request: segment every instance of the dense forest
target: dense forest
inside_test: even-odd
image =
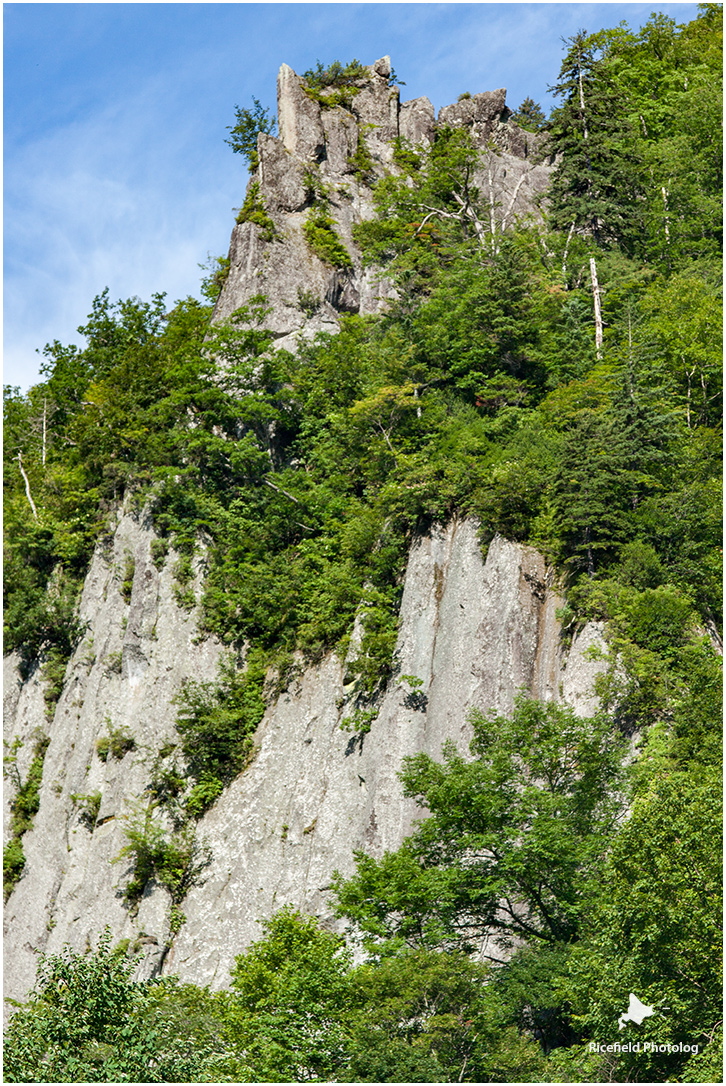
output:
[[[721,7],[704,3],[697,19],[683,27],[656,13],[639,32],[621,26],[568,40],[549,119],[530,99],[514,115],[556,165],[540,215],[498,228],[471,180],[482,156],[465,129],[440,127],[430,149],[396,143],[396,170],[375,184],[376,217],[356,228],[364,259],[395,282],[396,298],[380,316],[344,316],[339,333],[275,352],[262,296],[224,323],[209,324],[226,261],[209,269],[199,300],[94,300],[79,346],[45,346],[42,381],[26,392],[5,389],[5,651],[17,650],[28,670],[41,658],[51,710],[78,636],[77,599],[92,552],[121,501],[152,510],[160,565],[173,545],[178,603],[189,608],[193,557],[204,552],[207,569],[199,625],[229,646],[216,684],[188,682],[178,699],[179,760],[159,763],[151,797],[177,827],[168,839],[131,826],[127,849],[136,869],[126,897],[139,897],[152,874],[170,890],[178,915],[197,864],[193,826],[245,765],[271,689],[283,690],[297,661],[347,651],[354,618],[363,615],[363,635],[350,671],[358,692],[350,730],[369,729],[392,668],[403,572],[411,541],[433,525],[464,515],[478,518],[484,548],[496,533],[536,546],[556,570],[567,604],[561,616],[565,638],[592,618],[604,623],[608,646],[597,717],[581,720],[569,708],[520,698],[510,718],[473,711],[471,749],[406,759],[401,786],[427,813],[399,850],[377,859],[360,852],[354,877],[333,880],[338,916],[348,923],[348,941],[287,907],[265,924],[263,937],[239,956],[228,989],[216,993],[167,978],[135,983],[131,951],[100,932],[95,950],[45,958],[29,1002],[16,1008],[5,1037],[5,1081],[721,1082],[721,670],[715,646],[721,626]],[[31,770],[16,788],[3,866],[6,895],[23,873],[23,838],[37,808],[46,739],[40,735]],[[237,148],[253,158],[256,133],[271,123],[256,101],[254,112],[238,111]],[[306,74],[344,97],[355,65]],[[655,1013],[619,1032],[631,991]],[[470,952],[485,931],[506,953],[485,961]],[[253,185],[245,207],[265,225]]]

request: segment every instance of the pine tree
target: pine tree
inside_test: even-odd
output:
[[[551,150],[561,158],[554,172],[550,194],[552,226],[591,237],[600,248],[618,244],[628,252],[636,247],[640,229],[638,204],[639,188],[637,164],[631,149],[632,140],[628,125],[624,119],[621,98],[607,78],[605,70],[596,55],[594,40],[582,29],[568,41],[569,48],[561,69],[559,82],[549,89],[562,98],[562,105],[554,111],[551,122]]]

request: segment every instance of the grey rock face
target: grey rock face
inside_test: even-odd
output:
[[[333,174],[342,176],[352,173],[354,168],[350,165],[350,160],[356,153],[358,143],[359,131],[358,125],[354,116],[342,107],[337,107],[322,110],[322,120],[325,136],[325,171]]]
[[[398,673],[421,678],[420,697],[412,701],[405,683],[392,681],[370,733],[362,737],[340,729],[346,712],[343,662],[333,655],[307,671],[269,708],[257,732],[257,757],[202,818],[198,835],[212,847],[213,860],[203,883],[192,890],[182,906],[188,920],[175,940],[169,934],[169,896],[163,888],[150,883],[135,918],[122,903],[121,890],[129,874],[117,857],[125,844],[124,819],[143,799],[158,748],[175,737],[173,699],[185,677],[213,679],[221,650],[216,641],[199,641],[193,616],[179,609],[173,592],[173,554],[159,572],[150,559],[151,530],[143,521],[121,517],[111,546],[96,550],[80,605],[89,629],[68,666],[65,687],[52,721],[38,816],[23,842],[28,864],[6,908],[5,969],[6,995],[21,999],[34,982],[36,948],[56,953],[66,941],[81,950],[109,924],[114,939],[146,937],[138,976],[175,972],[184,980],[225,987],[234,958],[260,934],[259,921],[289,902],[333,925],[329,886],[333,869],[352,872],[352,848],[361,847],[375,854],[398,847],[421,812],[403,796],[397,773],[405,756],[423,750],[437,758],[446,739],[465,751],[471,735],[466,716],[471,707],[508,712],[519,690],[547,699],[565,699],[582,713],[593,712],[592,681],[603,664],[586,651],[603,640],[598,627],[586,627],[567,655],[562,649],[555,611],[561,600],[550,586],[542,557],[535,550],[495,538],[484,561],[474,521],[456,522],[417,541],[411,550],[405,580],[396,653]],[[11,657],[6,678],[6,739],[28,739],[38,726],[45,728],[41,681],[37,673],[21,684]],[[137,748],[118,760],[101,761],[95,749],[109,722],[133,734]],[[93,834],[82,824],[75,796],[101,791],[101,806]],[[127,553],[136,560],[131,601],[126,605],[118,588]]]
[[[399,117],[399,135],[407,140],[414,146],[429,145],[433,140],[436,125],[434,108],[428,97],[421,97],[401,103]]]
[[[124,819],[143,798],[154,757],[166,740],[176,741],[174,698],[184,678],[214,679],[220,647],[215,640],[198,641],[194,617],[179,608],[174,598],[172,569],[178,556],[170,552],[163,570],[158,571],[151,558],[150,544],[154,536],[144,521],[123,515],[117,525],[111,546],[98,546],[87,576],[80,606],[80,620],[87,623],[87,631],[68,665],[64,689],[51,722],[46,721],[42,679],[38,670],[23,684],[14,655],[6,661],[5,686],[6,692],[5,739],[10,745],[17,736],[23,743],[19,760],[22,780],[36,729],[50,736],[40,792],[40,807],[32,830],[22,838],[27,866],[5,909],[5,990],[12,999],[24,996],[34,979],[37,949],[57,953],[65,942],[81,950],[109,925],[115,938],[134,938],[143,928],[162,945],[168,933],[168,894],[159,888],[142,904],[136,922],[128,914],[119,892],[127,864],[115,861],[126,841],[123,831]],[[119,761],[111,756],[103,763],[96,749],[97,741],[108,734],[109,726],[132,735],[137,746]],[[80,819],[79,797],[101,792],[101,804],[93,833]],[[127,555],[136,561],[131,598],[127,605],[119,590]]]
[[[320,106],[304,93],[301,80],[288,65],[282,64],[278,77],[278,127],[281,140],[288,152],[296,156],[302,161],[318,159],[324,153],[325,141]]]
[[[291,154],[280,141],[265,133],[260,133],[258,137],[259,174],[260,188],[267,208],[272,212],[299,211],[309,202],[310,194],[305,182],[305,171],[299,160]]]
[[[438,124],[453,127],[471,126],[475,136],[482,145],[486,142],[495,124],[501,120],[506,121],[510,112],[506,106],[506,90],[501,88],[491,92],[478,93],[469,98],[464,98],[455,104],[444,107],[439,111]]]

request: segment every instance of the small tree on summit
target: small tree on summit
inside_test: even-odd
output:
[[[546,116],[540,104],[535,102],[531,97],[527,97],[512,115],[511,119],[521,128],[527,131],[534,132],[538,132],[545,126],[546,120]]]

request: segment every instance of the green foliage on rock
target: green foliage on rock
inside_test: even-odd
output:
[[[319,61],[314,69],[309,69],[303,73],[303,89],[306,94],[324,108],[333,108],[339,106],[350,109],[353,99],[361,90],[360,83],[369,79],[369,69],[354,59],[345,65],[336,60],[326,67]]]
[[[96,750],[101,760],[105,762],[111,757],[117,760],[123,759],[126,754],[136,749],[136,742],[132,735],[123,728],[114,728],[111,722],[107,717],[106,722],[108,734],[100,738],[96,744]]]
[[[102,795],[100,791],[98,791],[88,794],[75,793],[71,795],[71,799],[79,811],[79,821],[92,833],[95,827],[101,803]]]
[[[352,261],[350,255],[336,232],[334,219],[324,207],[316,207],[309,215],[303,227],[303,236],[314,253],[324,262],[336,267],[347,268],[352,266]]]
[[[271,241],[276,237],[277,233],[274,223],[265,209],[260,194],[260,182],[254,181],[250,185],[242,207],[235,220],[238,225],[247,222],[253,223],[262,229],[264,240]]]
[[[217,683],[202,683],[191,679],[186,682],[176,699],[178,708],[176,724],[182,740],[182,750],[186,759],[186,771],[194,780],[194,786],[185,801],[186,812],[198,818],[212,802],[249,761],[254,752],[252,736],[266,709],[263,691],[267,667],[266,659],[259,654],[248,659],[244,670],[238,670],[233,659],[223,659]]]
[[[193,825],[184,825],[170,833],[152,802],[127,814],[124,832],[127,841],[114,863],[128,858],[131,876],[123,888],[124,900],[128,906],[137,907],[149,881],[153,878],[170,893],[172,906],[179,906],[191,887],[200,883],[203,871],[209,866],[211,854],[207,845],[198,839]]]
[[[10,800],[10,812],[9,839],[3,850],[3,872],[4,894],[6,901],[22,874],[25,864],[25,858],[22,842],[23,835],[32,828],[34,818],[40,807],[40,787],[42,782],[45,757],[50,741],[49,737],[41,734],[36,739],[33,750],[33,756],[23,782],[17,768],[17,746],[4,760],[4,776],[9,777],[14,788],[14,794]]]

